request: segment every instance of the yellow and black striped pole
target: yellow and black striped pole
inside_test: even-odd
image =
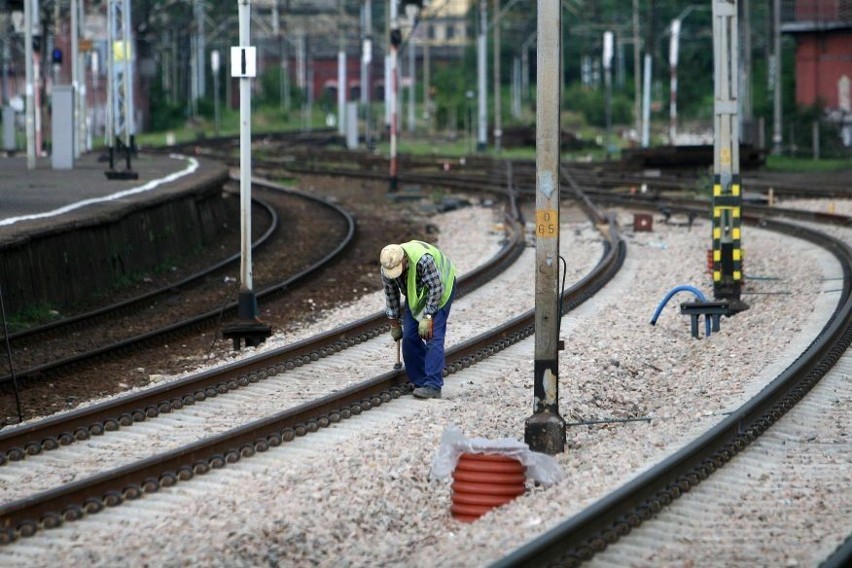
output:
[[[712,274],[715,300],[730,300],[732,313],[749,308],[740,300],[743,272],[742,226],[741,220],[742,206],[742,185],[740,177],[738,87],[738,33],[737,0],[713,0],[714,68],[714,88],[715,92],[714,113],[714,177],[712,211]]]

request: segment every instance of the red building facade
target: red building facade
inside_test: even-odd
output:
[[[827,111],[852,112],[852,41],[852,0],[795,0],[795,21],[785,23],[783,31],[794,35],[797,43],[796,56],[796,102],[804,106],[819,105]]]

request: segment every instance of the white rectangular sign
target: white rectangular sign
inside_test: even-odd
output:
[[[245,46],[231,46],[231,76],[240,78],[256,76],[256,48]]]

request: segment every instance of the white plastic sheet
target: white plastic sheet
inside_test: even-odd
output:
[[[527,444],[511,438],[492,440],[484,438],[466,438],[457,426],[451,424],[446,427],[442,435],[440,447],[432,462],[431,479],[446,480],[450,479],[461,454],[465,453],[501,455],[519,460],[527,469],[527,476],[546,486],[552,485],[560,481],[564,475],[555,459],[548,455],[530,450]]]

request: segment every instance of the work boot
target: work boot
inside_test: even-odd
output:
[[[421,387],[414,388],[413,394],[415,397],[422,398],[441,398],[441,390],[442,389],[428,386]]]

